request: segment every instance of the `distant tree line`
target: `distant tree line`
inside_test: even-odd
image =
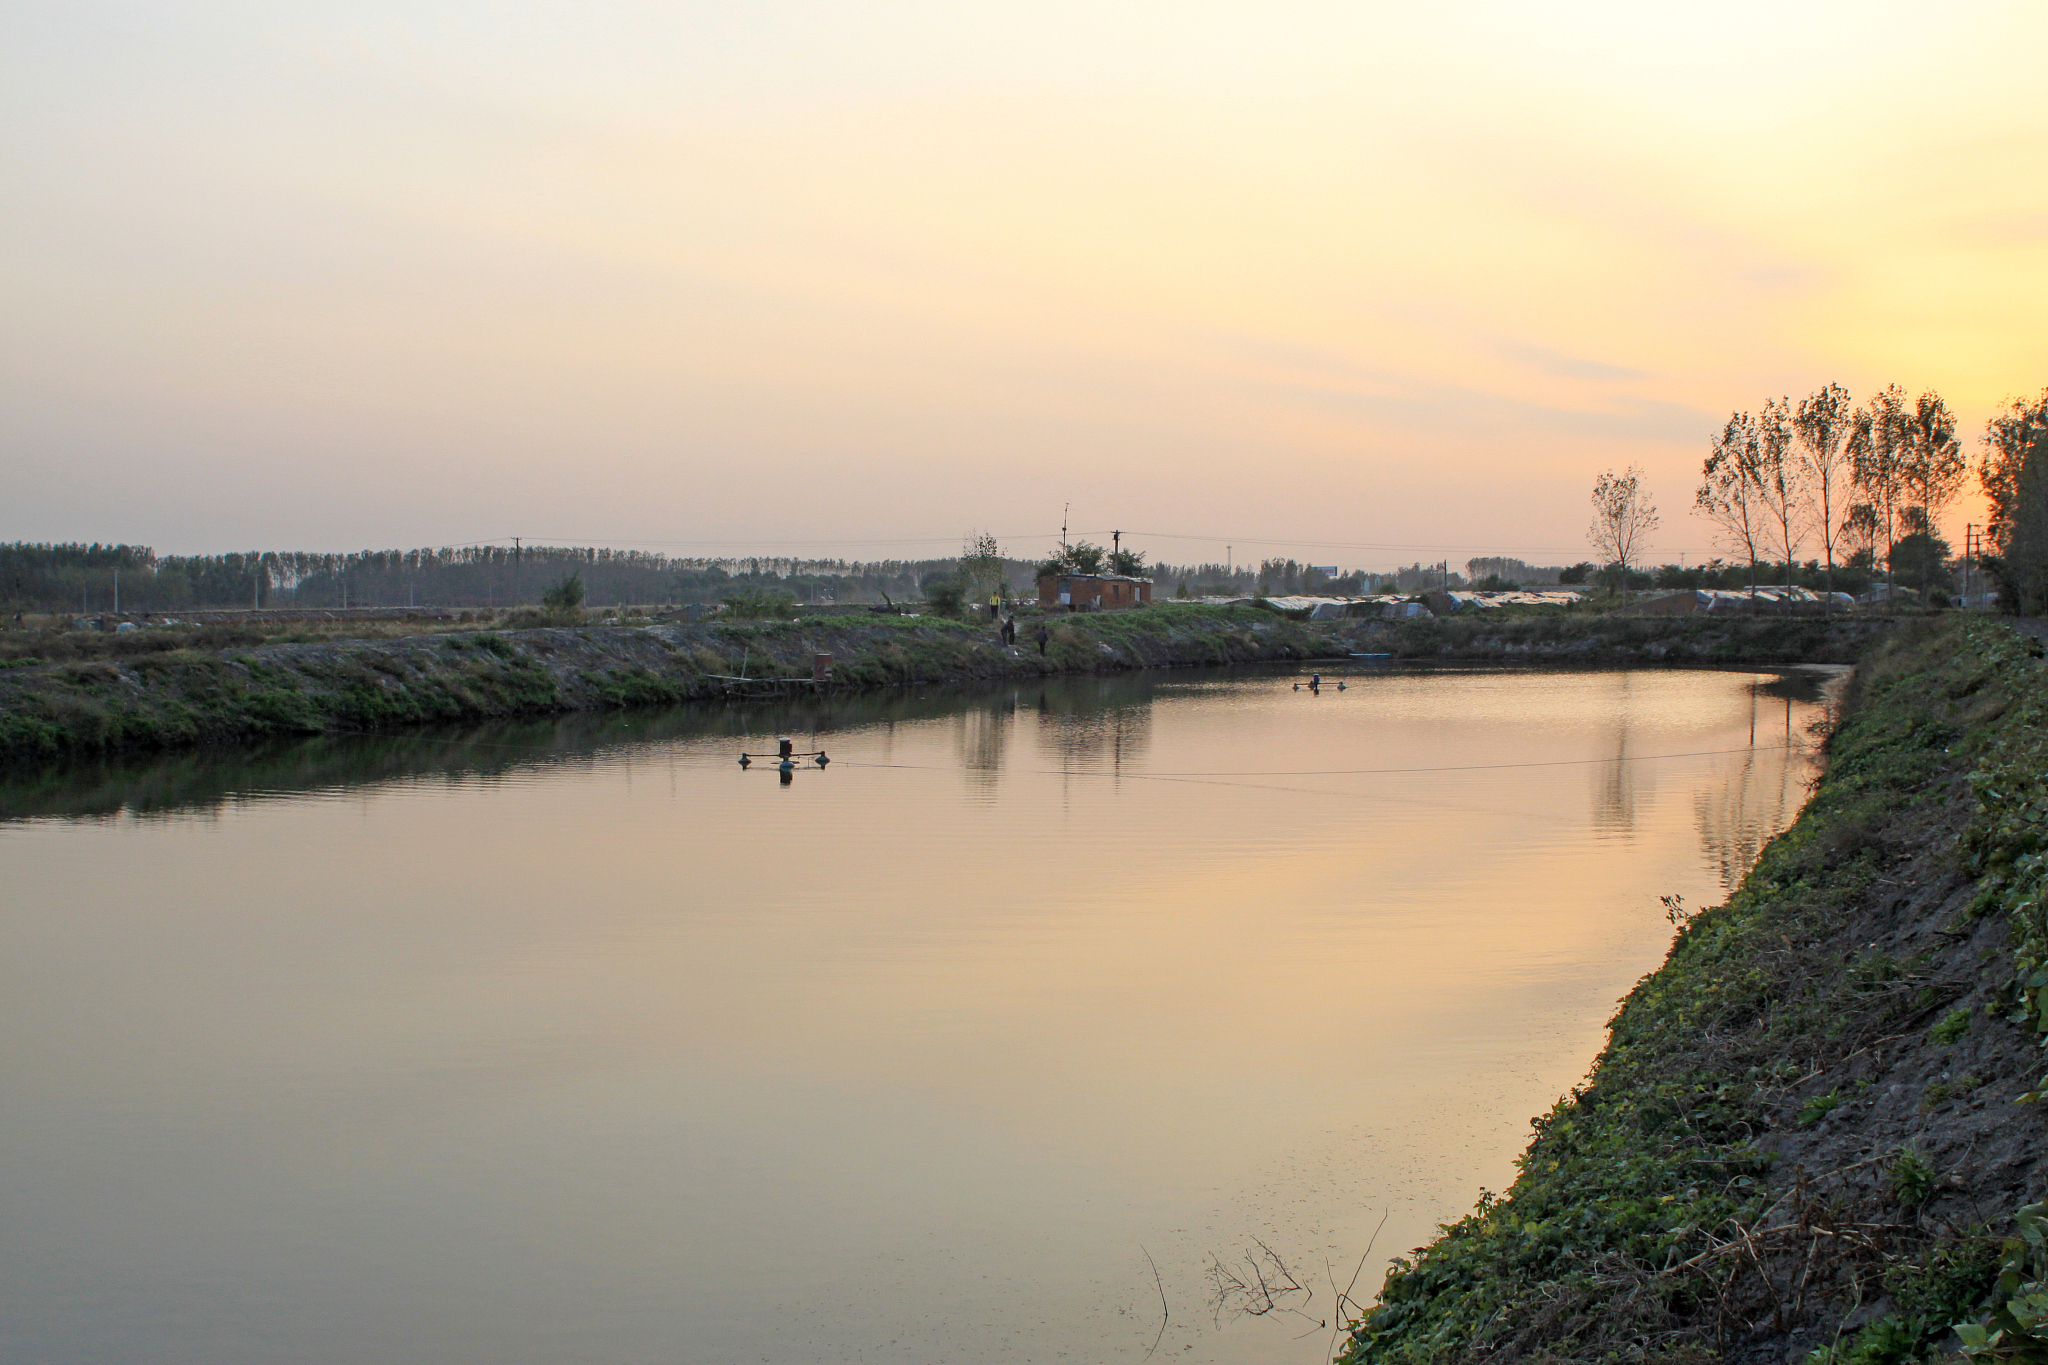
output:
[[[1336,574],[1289,559],[1265,559],[1256,566],[1210,563],[1179,565],[1167,563],[1147,564],[1147,553],[1132,548],[1110,549],[1082,540],[1061,547],[1036,565],[1035,575],[1067,573],[1112,574],[1153,579],[1156,590],[1180,597],[1322,594],[1337,595],[1362,591],[1364,573]]]
[[[208,605],[249,606],[265,599],[264,584],[278,581],[291,557],[253,553],[197,557],[158,556],[148,547],[117,544],[37,544],[0,542],[0,603],[6,610],[104,612],[118,608],[136,612]]]
[[[1330,574],[1328,566],[1315,566],[1284,557],[1260,560],[1256,566],[1215,563],[1180,565],[1160,563],[1150,573],[1162,585],[1172,585],[1173,595],[1181,597],[1241,596],[1358,596],[1379,593],[1416,593],[1445,587],[1460,588],[1469,586],[1467,576],[1448,569],[1448,565],[1418,563],[1388,571],[1346,570]],[[1558,569],[1533,569],[1517,560],[1468,561],[1468,573],[1475,562],[1519,566],[1527,571],[1526,582],[1555,582]]]
[[[631,550],[538,546],[486,546],[349,553],[263,552],[201,556],[161,556],[145,545],[0,543],[0,604],[8,611],[103,613],[118,609],[132,613],[260,606],[508,608],[538,603],[546,592],[572,574],[579,576],[589,603],[657,605],[725,601],[728,597],[767,593],[800,605],[918,600],[930,579],[958,574],[962,559],[855,561],[788,558],[682,558]],[[1032,564],[999,556],[978,562],[985,581],[1011,596],[1033,582]]]
[[[1262,560],[1255,577],[1256,591],[1271,596],[1341,596],[1360,595],[1366,592],[1367,575],[1360,571],[1330,575],[1326,568],[1303,564],[1289,558]]]
[[[1475,557],[1465,562],[1466,578],[1475,586],[1483,590],[1511,590],[1518,588],[1557,585],[1564,570],[1562,566],[1533,566],[1518,558],[1506,557]]]
[[[1565,570],[1562,566],[1536,566],[1514,557],[1477,557],[1466,560],[1463,574],[1442,563],[1416,563],[1386,571],[1349,570],[1333,575],[1325,569],[1288,559],[1266,559],[1253,566],[1214,563],[1154,566],[1153,575],[1161,584],[1172,584],[1176,596],[1248,596],[1260,593],[1271,596],[1313,595],[1354,596],[1383,593],[1413,594],[1445,588],[1502,591],[1557,584]]]
[[[1156,565],[1152,575],[1158,585],[1165,585],[1177,597],[1223,597],[1252,596],[1258,589],[1257,569],[1247,565],[1216,562]]]

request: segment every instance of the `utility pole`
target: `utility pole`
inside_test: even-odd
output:
[[[1121,534],[1120,530],[1112,530],[1113,543],[1112,562],[1114,564],[1115,558],[1120,552],[1120,538]]]
[[[1070,503],[1063,503],[1063,513],[1061,539],[1062,559],[1065,560],[1068,550],[1068,527],[1070,507]]]
[[[1964,552],[1962,557],[1963,577],[1962,595],[1965,606],[1969,596],[1971,556],[1974,525],[1966,523]]]

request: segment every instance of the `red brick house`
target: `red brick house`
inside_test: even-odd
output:
[[[1125,609],[1148,605],[1152,602],[1153,580],[1118,575],[1063,572],[1042,574],[1038,581],[1040,606],[1048,610],[1093,611]]]

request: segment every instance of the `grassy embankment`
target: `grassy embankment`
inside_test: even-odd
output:
[[[806,679],[814,652],[833,653],[835,686],[864,688],[1135,668],[1339,658],[1357,649],[1419,660],[1500,660],[1599,665],[1681,662],[1764,664],[1847,660],[1882,622],[1840,620],[1629,618],[1574,614],[1418,622],[1309,624],[1258,609],[1175,606],[1136,612],[1044,618],[1053,636],[1042,659],[1032,640],[1039,618],[1023,617],[1017,648],[999,647],[988,624],[872,615],[765,622],[415,633],[398,623],[385,638],[334,640],[268,639],[249,627],[69,637],[42,647],[69,653],[66,662],[16,654],[0,659],[0,758],[60,757],[312,733],[386,730],[419,724],[676,702],[724,696],[720,675]]]
[[[834,686],[849,688],[1029,677],[1126,668],[1289,660],[1327,655],[1335,647],[1328,632],[1252,609],[1195,609],[1052,618],[1047,652],[1039,656],[1028,619],[1018,646],[1003,648],[987,625],[891,616],[819,618],[782,622],[539,629],[229,648],[136,651],[74,663],[0,667],[0,758],[57,757],[312,733],[386,730],[427,723],[592,710],[723,697],[728,674],[763,680],[810,678],[814,653],[834,654]]]
[[[2048,679],[2037,644],[1992,621],[1907,624],[1861,670],[1812,801],[1726,904],[1685,921],[1666,964],[1627,997],[1589,1082],[1539,1119],[1515,1184],[1396,1266],[1340,1358],[1355,1365],[1488,1360],[1797,1361],[1869,1365],[1947,1358],[1966,1348],[1982,1359],[2048,1360],[2042,1198],[2041,1034],[2048,1031],[2048,941],[2043,850],[2048,848]]]

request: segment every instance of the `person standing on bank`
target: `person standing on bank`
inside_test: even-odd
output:
[[[1041,625],[1037,631],[1035,637],[1042,657],[1046,655],[1047,646],[1050,638],[1049,631],[1045,626]]]
[[[995,620],[1000,617],[1001,600],[999,592],[992,592],[989,602],[990,619]]]

